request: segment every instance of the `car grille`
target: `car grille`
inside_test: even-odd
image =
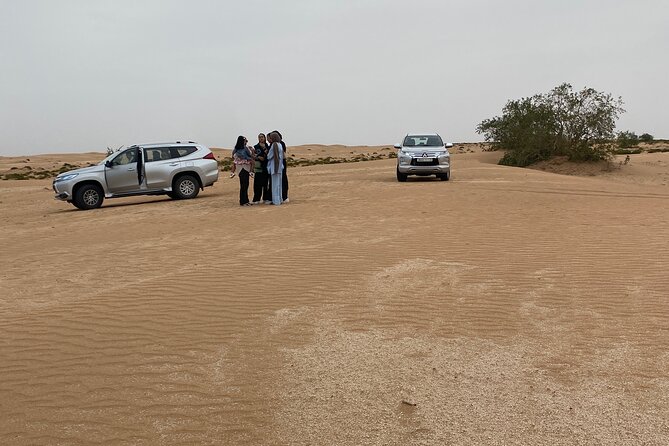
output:
[[[416,158],[419,158],[424,156],[425,154],[425,157],[431,157],[435,158],[435,157],[444,152],[434,152],[426,151],[424,152],[413,152],[413,156]]]
[[[439,165],[439,160],[435,157],[433,157],[431,161],[432,162],[419,162],[417,158],[412,158],[411,163],[412,166],[434,166]],[[427,157],[422,157],[424,158],[428,158],[429,156]]]

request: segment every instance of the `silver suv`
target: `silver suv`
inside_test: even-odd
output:
[[[441,137],[435,133],[422,133],[420,134],[407,134],[402,143],[394,146],[398,150],[397,163],[397,180],[401,182],[406,181],[409,175],[415,175],[424,176],[435,175],[443,181],[448,181],[450,178],[450,155],[448,148],[453,147],[452,143],[444,143]]]
[[[76,207],[83,210],[99,208],[105,198],[123,197],[139,195],[157,195],[166,194],[174,199],[186,199],[195,198],[201,189],[211,185],[218,180],[218,164],[212,152],[206,147],[190,141],[186,142],[147,144],[135,145],[113,153],[96,165],[61,173],[53,180],[53,188],[56,194],[55,198],[72,203]]]

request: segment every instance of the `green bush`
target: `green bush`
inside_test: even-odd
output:
[[[639,142],[639,138],[634,132],[626,131],[622,131],[618,133],[616,140],[618,147],[623,148],[627,148],[634,147],[638,146]]]
[[[639,138],[641,142],[648,143],[652,143],[654,139],[654,137],[653,136],[647,133],[643,133]]]
[[[476,128],[477,132],[484,135],[486,141],[491,143],[491,148],[504,150],[505,154],[499,164],[523,167],[554,156],[567,156],[570,161],[591,161],[611,159],[613,148],[611,142],[614,136],[615,121],[622,112],[622,99],[588,88],[574,93],[571,85],[565,83],[544,94],[538,94],[531,97],[508,101],[502,111],[502,116],[484,120]]]

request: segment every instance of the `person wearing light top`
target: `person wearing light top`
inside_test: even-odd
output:
[[[271,179],[272,205],[280,205],[282,201],[282,178],[284,155],[283,149],[280,143],[280,138],[277,132],[271,132],[268,137],[270,144],[269,150],[267,156],[267,169]]]
[[[288,192],[288,184],[287,169],[286,146],[285,142],[283,140],[282,134],[277,130],[273,131],[278,135],[279,143],[282,147],[284,154],[283,162],[282,181],[282,199],[284,203],[289,203]]]
[[[238,175],[240,183],[239,204],[242,206],[250,206],[248,194],[249,181],[249,177],[253,177],[254,159],[254,154],[251,148],[247,146],[248,140],[243,136],[239,136],[232,153],[233,163],[231,178],[235,176],[236,171],[239,170]]]

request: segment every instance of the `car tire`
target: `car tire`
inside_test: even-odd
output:
[[[448,173],[444,173],[446,174],[441,174],[437,176],[443,181],[449,181],[450,179],[450,174]]]
[[[198,180],[194,176],[190,175],[183,175],[174,180],[172,193],[176,199],[190,199],[194,198],[198,195],[200,187]]]
[[[397,181],[402,182],[406,182],[408,177],[408,175],[400,172],[398,168],[396,171]]]
[[[77,189],[72,202],[74,206],[81,210],[88,210],[98,208],[101,206],[104,200],[104,194],[100,186],[92,184],[86,184]]]

